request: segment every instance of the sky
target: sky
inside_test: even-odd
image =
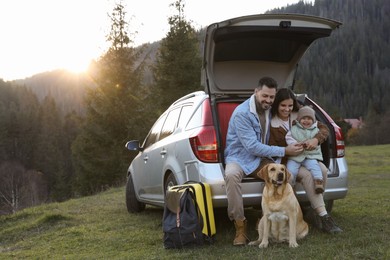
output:
[[[81,72],[86,70],[91,60],[98,59],[108,48],[106,37],[110,30],[110,21],[108,15],[112,12],[116,0],[0,0],[0,79],[7,81],[29,77],[39,73],[60,69],[66,69],[73,72]],[[186,19],[197,29],[203,28],[212,23],[235,17],[262,13],[272,9],[298,3],[300,0],[242,0],[238,1],[228,0],[185,0],[184,14]],[[168,18],[178,12],[170,5],[175,0],[122,0],[127,12],[126,18],[129,22],[129,30],[132,35],[135,46],[145,43],[150,43],[161,40],[169,32]]]

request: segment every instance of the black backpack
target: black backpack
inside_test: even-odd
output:
[[[164,248],[168,249],[173,248],[180,248],[200,246],[203,245],[204,239],[202,231],[203,227],[203,219],[193,194],[188,187],[179,192],[171,192],[167,191],[166,197],[171,201],[166,200],[163,217],[163,228],[164,236],[163,240],[164,244]],[[176,203],[172,202],[176,200]]]

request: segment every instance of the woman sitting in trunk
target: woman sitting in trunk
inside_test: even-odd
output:
[[[272,118],[271,123],[269,145],[282,146],[287,146],[286,139],[285,137],[292,126],[293,121],[297,118],[297,113],[299,109],[299,106],[294,93],[290,89],[282,88],[277,91],[274,102],[271,109]],[[322,193],[316,193],[312,175],[305,167],[300,167],[297,177],[297,182],[301,183],[316,214],[316,218],[319,216],[320,221],[308,221],[312,224],[320,223],[320,225],[315,225],[324,231],[330,233],[338,233],[342,231],[336,224],[326,210],[323,195]],[[305,149],[309,150],[313,150],[323,142],[326,140],[329,134],[329,130],[326,125],[319,122],[318,123],[319,132],[315,136],[315,137],[305,142]],[[320,162],[320,166],[322,171],[324,187],[326,186],[327,170],[326,166]],[[287,157],[282,157],[279,162],[286,165]]]

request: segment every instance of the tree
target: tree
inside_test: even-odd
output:
[[[299,87],[302,92],[306,93],[314,100],[324,104],[323,108],[331,114],[335,113],[345,118],[356,118],[366,114],[370,105],[375,104],[382,112],[389,109],[390,97],[388,83],[390,79],[390,55],[386,55],[390,50],[388,26],[390,22],[389,14],[390,10],[390,1],[384,0],[367,1],[363,0],[347,0],[341,1],[327,0],[307,2],[302,1],[297,4],[270,11],[274,13],[296,13],[320,16],[340,21],[343,23],[341,27],[333,32],[330,37],[321,39],[313,43],[300,62],[296,81],[302,83]]]
[[[70,183],[67,182],[65,167],[64,164],[64,149],[62,141],[64,137],[63,132],[63,123],[54,98],[50,96],[46,96],[41,104],[40,113],[40,131],[37,138],[38,138],[37,144],[34,151],[34,159],[35,161],[34,168],[43,173],[48,185],[50,197],[56,201],[62,201],[69,198]]]
[[[158,52],[155,66],[152,69],[154,80],[154,104],[158,104],[160,109],[164,110],[175,100],[193,91],[201,89],[200,85],[201,69],[201,60],[199,48],[200,44],[195,30],[188,21],[185,20],[184,11],[184,0],[178,0],[170,5],[176,8],[178,14],[168,18],[168,22],[170,26],[170,30],[167,35],[162,41]]]
[[[17,163],[16,164],[10,163],[4,163],[0,165],[0,181],[1,179],[0,194],[1,208],[5,209],[12,213],[14,213],[21,208],[22,190],[25,184],[24,175],[25,170],[24,167]]]
[[[23,208],[39,204],[47,200],[47,186],[42,174],[36,171],[27,169],[36,167],[35,158],[34,154],[37,153],[38,136],[40,129],[41,118],[40,117],[40,106],[36,96],[31,91],[24,87],[7,84],[0,80],[0,180],[0,213],[13,213]]]
[[[124,6],[120,3],[115,6],[110,16],[111,22],[111,32],[107,36],[107,40],[111,45],[107,52],[94,64],[94,69],[91,75],[97,87],[89,90],[86,99],[86,116],[78,136],[72,146],[72,155],[75,168],[77,192],[81,194],[89,194],[97,192],[113,185],[122,184],[125,179],[129,160],[129,155],[124,146],[129,137],[140,138],[145,131],[145,125],[148,121],[145,112],[144,100],[146,96],[146,92],[141,82],[143,70],[143,64],[135,65],[141,50],[137,51],[130,46],[133,42],[128,31],[128,23],[125,19],[126,14]]]
[[[43,203],[47,199],[46,186],[42,174],[35,171],[27,171],[19,162],[13,161],[9,161],[0,163],[0,215],[3,213],[14,213],[21,209]]]
[[[36,144],[36,136],[39,130],[39,103],[35,95],[29,90],[23,87],[16,86],[12,86],[9,84],[3,84],[0,80],[0,161],[5,160],[12,160],[21,162],[26,167],[30,167],[34,164],[33,159],[34,147]]]

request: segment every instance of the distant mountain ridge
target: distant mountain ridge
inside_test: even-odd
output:
[[[32,90],[40,102],[47,96],[52,96],[61,112],[64,114],[74,111],[82,114],[84,111],[84,107],[83,100],[86,93],[87,89],[95,87],[95,84],[88,72],[80,73],[74,73],[63,69],[53,70],[54,71],[43,72],[24,79],[13,80],[12,85],[23,86]],[[143,45],[143,51],[139,58],[139,63],[143,62],[147,65],[144,74],[144,80],[145,84],[151,84],[152,80],[152,74],[149,67],[156,59],[156,54],[160,44],[158,41],[153,43]],[[136,48],[140,50],[141,46]]]
[[[334,117],[347,118],[358,118],[367,114],[370,109],[379,115],[390,108],[390,33],[388,29],[390,25],[390,0],[316,0],[313,4],[302,1],[298,3],[270,11],[270,13],[296,13],[320,16],[340,21],[344,24],[328,38],[322,39],[312,45],[299,64],[295,92],[300,93],[306,93]],[[85,74],[75,75],[65,71],[59,70],[38,74],[26,79],[13,82],[31,88],[40,100],[47,95],[52,95],[62,111],[68,112],[72,110],[83,111],[82,100],[87,88],[93,86],[93,81]],[[159,42],[146,45],[144,53],[141,58],[148,65],[152,65],[156,61],[155,56],[159,46]],[[145,84],[152,84],[152,77],[150,68],[146,68],[144,80]],[[147,59],[145,55],[151,55]]]
[[[83,113],[84,109],[83,105],[83,99],[86,93],[86,89],[94,86],[93,82],[89,77],[87,73],[73,73],[66,70],[55,70],[53,71],[40,73],[27,78],[13,81],[16,84],[20,86],[24,86],[32,90],[40,102],[47,96],[53,97],[56,102],[58,108],[61,112],[66,113],[73,111],[77,113]]]

